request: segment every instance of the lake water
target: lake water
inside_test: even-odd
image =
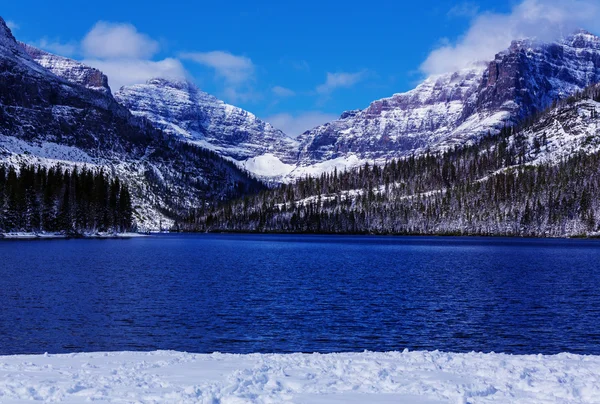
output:
[[[586,240],[376,237],[218,235],[168,235],[126,240],[0,241],[0,354],[167,349],[194,352],[304,352],[418,350],[472,351],[551,354],[565,351],[600,355],[600,241]]]

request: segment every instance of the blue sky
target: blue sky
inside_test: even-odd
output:
[[[54,1],[32,0],[3,4],[1,14],[11,24],[18,39],[88,63],[100,68],[108,74],[112,87],[143,80],[153,75],[186,75],[204,90],[271,121],[293,135],[332,118],[349,109],[364,108],[373,100],[411,89],[427,75],[460,68],[468,58],[489,58],[505,46],[511,37],[535,33],[550,26],[552,32],[542,35],[556,35],[556,26],[566,30],[579,25],[593,30],[599,7],[589,0],[456,1],[442,0],[357,2],[353,1],[260,1],[196,2],[173,0],[169,2],[108,0],[92,5],[70,0]]]

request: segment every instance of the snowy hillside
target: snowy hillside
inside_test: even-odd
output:
[[[595,403],[600,395],[600,357],[565,354],[550,356],[514,356],[502,354],[457,354],[434,352],[350,353],[346,354],[236,355],[213,354],[201,355],[163,351],[146,353],[93,353],[85,354],[0,357],[0,401],[14,403],[35,400],[47,402],[139,402],[224,403],[404,403],[408,404],[459,403],[481,404],[486,403]]]
[[[598,169],[600,158],[600,86],[595,85],[574,96],[557,102],[555,106],[529,119],[520,126],[503,128],[498,135],[484,137],[469,145],[390,161],[380,165],[365,165],[357,169],[299,180],[264,193],[258,197],[252,196],[209,211],[195,220],[192,228],[204,231],[241,231],[307,233],[345,233],[444,235],[490,235],[552,237],[595,236],[600,232],[600,177]]]
[[[244,167],[258,175],[268,174],[279,175],[285,170],[285,164],[295,163],[297,151],[297,143],[282,132],[243,109],[227,104],[208,94],[201,91],[193,84],[187,81],[160,79],[153,79],[144,84],[123,87],[115,95],[116,100],[131,110],[134,115],[144,117],[161,129],[168,133],[217,152],[222,155],[244,164],[248,159],[255,159]],[[265,164],[271,165],[266,172]]]
[[[525,130],[510,137],[508,141],[512,144],[521,144],[524,149],[526,164],[537,164],[560,161],[581,152],[589,154],[600,151],[600,121],[598,117],[600,113],[600,103],[592,99],[582,99],[549,111],[538,119],[533,125]],[[600,93],[600,89],[593,89],[596,91]]]

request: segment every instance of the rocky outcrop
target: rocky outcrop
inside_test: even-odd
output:
[[[474,108],[466,110],[466,115],[477,111],[508,109],[516,120],[521,120],[547,108],[555,101],[564,98],[600,81],[600,38],[586,31],[580,31],[560,42],[546,44],[527,39],[513,42],[508,50],[497,55],[494,61],[490,62],[485,72]],[[510,104],[514,104],[511,109],[505,107]]]
[[[108,78],[99,70],[67,58],[49,53],[42,50],[26,44],[20,43],[23,48],[32,59],[39,64],[56,75],[70,82],[78,84],[91,89],[105,93],[111,92],[108,82]]]
[[[485,66],[477,65],[456,73],[428,78],[414,90],[388,98],[375,101],[365,110],[346,112],[336,121],[320,126],[301,135],[300,163],[305,164],[312,164],[320,161],[343,157],[351,153],[369,159],[398,157],[404,153],[429,147],[452,135],[454,130],[460,125],[465,109],[476,101]],[[496,122],[501,122],[503,115],[494,117]]]

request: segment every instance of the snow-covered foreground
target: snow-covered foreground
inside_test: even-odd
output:
[[[87,401],[119,402],[236,403],[492,403],[587,403],[600,402],[600,357],[565,354],[554,356],[514,356],[502,354],[455,354],[436,352],[413,352],[340,354],[240,355],[213,354],[207,355],[160,351],[150,353],[132,352],[0,357],[0,403],[10,403],[30,400],[77,403]]]

